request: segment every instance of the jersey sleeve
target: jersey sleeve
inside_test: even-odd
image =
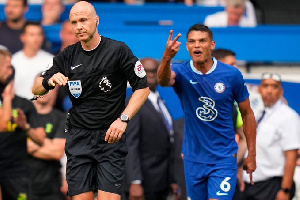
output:
[[[64,61],[63,63],[64,57],[64,51],[60,53],[53,58],[53,62],[48,64],[48,69],[42,73],[42,77],[48,79],[49,79],[55,74],[59,72],[63,73],[64,75],[64,73],[61,69],[63,65]]]
[[[180,70],[180,64],[176,63],[174,63],[171,65],[171,69],[176,75],[175,82],[173,86],[174,89],[177,94],[179,93],[180,89],[180,85],[181,79],[180,79],[181,77],[179,73],[180,72],[179,68]]]
[[[134,91],[138,89],[146,88],[148,85],[146,75],[144,68],[138,58],[134,55],[129,47],[124,43],[122,43],[120,47],[119,57],[120,63],[120,67],[123,71],[132,88],[133,92]]]
[[[232,84],[234,89],[233,90],[234,100],[238,103],[245,101],[248,97],[249,99],[249,93],[242,74],[238,69],[235,74],[235,76],[233,80],[233,84]]]

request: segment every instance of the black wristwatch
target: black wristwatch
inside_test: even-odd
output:
[[[129,121],[129,116],[125,114],[121,114],[120,117],[121,121],[124,122],[128,123]]]
[[[291,189],[289,188],[282,188],[279,190],[281,190],[285,193],[287,194],[290,193]]]

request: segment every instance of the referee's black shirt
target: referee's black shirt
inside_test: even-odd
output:
[[[60,72],[69,78],[69,96],[72,102],[73,106],[69,111],[70,115],[70,125],[74,127],[90,129],[107,129],[113,121],[117,119],[125,107],[126,89],[128,80],[133,90],[140,89],[147,87],[147,80],[143,68],[137,58],[125,43],[117,41],[101,36],[101,42],[94,50],[88,51],[83,49],[80,42],[70,46],[53,58],[53,66],[43,74],[43,78],[49,78],[55,73]],[[71,82],[75,88],[70,87]]]

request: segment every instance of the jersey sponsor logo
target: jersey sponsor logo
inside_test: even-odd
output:
[[[215,91],[218,93],[223,93],[224,92],[226,87],[225,87],[224,83],[216,83],[214,87]]]
[[[78,64],[80,65],[73,66],[75,67],[71,66],[71,70],[73,70],[78,67],[82,66],[82,64]]]
[[[102,91],[107,92],[109,92],[111,90],[112,86],[111,82],[109,81],[107,77],[102,77],[101,81],[99,83],[99,87]]]
[[[134,70],[136,75],[141,78],[145,77],[146,73],[142,64],[139,60],[135,63],[135,65]]]
[[[76,80],[72,81],[68,81],[69,90],[72,95],[76,98],[77,98],[81,95],[82,89],[81,81],[79,80]]]
[[[193,84],[197,84],[199,82],[195,81],[194,82],[191,78],[190,83]]]
[[[196,110],[196,114],[199,119],[203,121],[212,121],[217,117],[218,113],[218,112],[215,108],[215,103],[211,98],[207,97],[200,97],[199,99],[203,104],[202,106],[197,108]]]

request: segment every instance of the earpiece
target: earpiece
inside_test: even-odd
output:
[[[96,20],[96,24],[98,27],[98,20]]]

